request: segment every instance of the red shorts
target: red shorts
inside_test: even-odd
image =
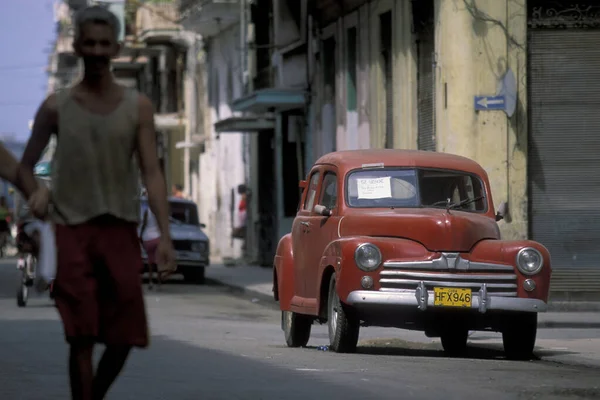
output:
[[[156,239],[145,241],[143,243],[144,248],[147,254],[148,259],[148,263],[149,265],[156,264],[156,251],[158,246],[160,242],[160,238],[156,238]]]
[[[82,339],[91,340],[109,345],[128,345],[138,347],[147,347],[149,342],[147,319],[141,281],[142,263],[136,225],[107,215],[79,225],[56,225],[57,263],[57,273],[54,287],[55,301],[64,326],[66,340],[70,343]]]

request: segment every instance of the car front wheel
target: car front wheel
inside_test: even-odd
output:
[[[533,358],[533,351],[535,347],[538,317],[537,313],[521,313],[523,314],[511,315],[502,331],[503,344],[506,357],[511,360],[529,360]]]
[[[282,311],[281,317],[282,319],[282,328],[284,331],[286,343],[288,347],[305,347],[310,339],[311,329],[313,320],[310,317],[290,311]]]
[[[356,351],[360,327],[360,321],[357,317],[353,309],[343,304],[337,294],[335,274],[331,278],[329,287],[328,306],[328,325],[330,345],[330,349],[338,353],[352,353]]]

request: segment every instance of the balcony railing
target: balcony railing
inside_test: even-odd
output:
[[[154,3],[149,2],[138,8],[136,18],[136,35],[140,41],[161,40],[168,40],[178,33],[182,29],[179,23],[179,10],[176,1],[165,2],[163,1]]]
[[[240,15],[240,6],[239,0],[180,0],[179,3],[182,22],[186,28],[194,31],[205,37],[213,36],[228,28],[239,21]]]

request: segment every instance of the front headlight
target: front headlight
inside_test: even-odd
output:
[[[362,270],[368,272],[372,271],[378,268],[382,261],[382,256],[380,251],[377,246],[369,243],[366,243],[359,245],[355,251],[355,260],[358,267]]]
[[[193,242],[191,246],[191,250],[194,252],[203,252],[205,249],[205,244],[202,242]]]
[[[541,253],[537,250],[533,248],[529,247],[520,250],[517,255],[516,260],[516,264],[519,271],[526,275],[534,275],[538,273],[542,269],[543,265],[543,257]]]

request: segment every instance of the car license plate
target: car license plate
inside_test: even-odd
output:
[[[471,307],[472,303],[472,294],[471,289],[455,288],[449,288],[436,287],[434,290],[434,306],[459,307]]]

